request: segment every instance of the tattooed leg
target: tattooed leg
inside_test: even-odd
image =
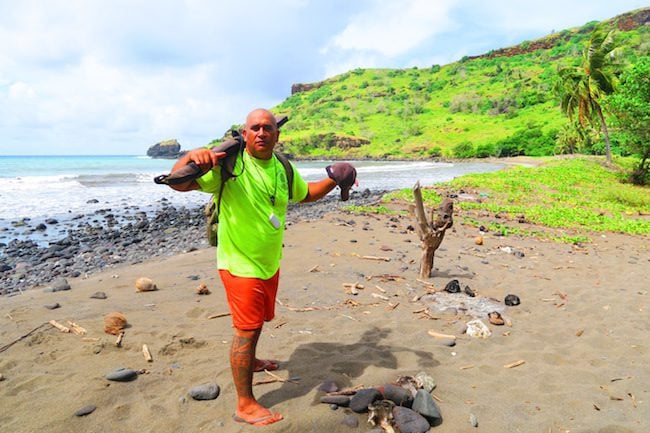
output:
[[[255,399],[252,389],[252,381],[256,360],[255,355],[257,342],[261,333],[261,329],[251,330],[241,330],[235,328],[235,333],[231,347],[230,358],[233,379],[238,396],[238,401],[235,419],[238,421],[259,425],[271,424],[282,419],[282,415],[273,413],[259,404]]]

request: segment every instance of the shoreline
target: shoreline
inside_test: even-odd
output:
[[[66,235],[56,240],[48,240],[46,246],[34,241],[14,239],[0,245],[0,295],[15,295],[33,287],[42,286],[64,278],[85,277],[97,272],[118,266],[138,263],[156,257],[163,257],[210,247],[206,238],[203,204],[191,208],[164,205],[149,217],[146,212],[125,205],[122,209],[111,209],[98,213],[88,214],[60,225],[66,228]],[[333,194],[317,202],[304,204],[291,204],[287,210],[286,223],[290,225],[298,221],[320,218],[327,213],[351,205],[368,205],[379,200],[388,191],[352,191],[349,202],[342,202]]]

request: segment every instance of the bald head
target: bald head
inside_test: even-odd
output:
[[[246,148],[249,154],[259,159],[270,159],[273,155],[273,149],[277,142],[279,137],[279,131],[276,118],[269,110],[259,108],[250,112],[247,117],[245,126],[242,133],[246,143]]]
[[[268,121],[277,129],[277,122],[275,117],[272,112],[266,109],[262,108],[258,108],[253,110],[247,115],[246,120],[246,124],[245,129],[252,125],[258,121],[258,119],[262,118]]]

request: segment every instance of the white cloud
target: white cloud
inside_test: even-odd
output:
[[[454,24],[448,15],[451,8],[456,2],[452,0],[438,1],[434,2],[427,0],[411,0],[398,2],[387,0],[376,0],[370,9],[352,17],[347,27],[339,34],[333,37],[327,46],[326,51],[336,48],[347,50],[354,50],[375,52],[388,57],[394,57],[414,49],[419,44],[438,33],[449,30]]]
[[[326,78],[356,68],[425,66],[451,62],[466,54],[476,54],[592,20],[607,18],[642,5],[640,0],[576,0],[573,4],[556,0],[523,2],[512,0],[471,1],[467,0],[331,0],[326,3],[313,0],[242,0],[238,2],[206,0],[136,1],[40,0],[0,1],[0,154],[33,153],[100,153],[125,154],[144,153],[146,147],[162,139],[175,137],[185,148],[202,145],[221,134],[234,123],[241,122],[250,108],[274,106],[287,96],[292,83]]]

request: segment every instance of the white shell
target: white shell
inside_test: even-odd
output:
[[[467,327],[466,334],[473,337],[482,338],[486,338],[490,336],[491,332],[489,328],[479,319],[475,319],[467,323]]]

